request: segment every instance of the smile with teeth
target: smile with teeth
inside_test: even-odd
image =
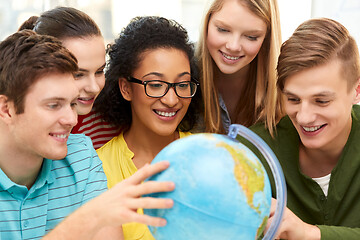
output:
[[[94,99],[94,97],[80,97],[77,99],[84,101],[88,101]]]
[[[224,52],[221,52],[224,57],[229,60],[238,60],[240,57],[241,56],[235,57],[225,54]]]
[[[307,132],[314,132],[320,129],[322,126],[312,127],[307,127],[303,126],[302,128]]]
[[[176,111],[172,112],[167,112],[155,110],[156,113],[161,116],[168,117],[173,117],[176,113]]]
[[[51,136],[64,139],[68,137],[68,134],[50,134]]]

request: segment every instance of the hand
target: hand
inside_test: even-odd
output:
[[[119,183],[112,188],[95,199],[94,200],[94,207],[98,208],[98,212],[107,223],[107,225],[118,226],[130,222],[136,222],[154,226],[162,226],[166,225],[166,220],[161,218],[153,217],[147,215],[137,214],[137,208],[171,208],[173,205],[173,200],[147,197],[140,197],[143,195],[158,192],[173,191],[175,187],[175,184],[171,182],[160,182],[150,181],[143,183],[142,182],[149,177],[168,168],[170,162],[164,161],[151,165],[146,165],[140,169],[132,176]]]
[[[319,228],[313,225],[308,224],[304,222],[298,217],[289,209],[286,206],[284,213],[280,226],[274,239],[304,240],[321,239],[321,234]],[[276,199],[272,199],[271,205],[270,216],[266,225],[265,232],[269,229],[270,225],[272,222],[276,207]]]

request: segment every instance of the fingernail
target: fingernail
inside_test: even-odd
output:
[[[175,189],[175,183],[173,182],[169,182],[169,189],[171,190]]]
[[[167,199],[165,203],[167,207],[172,207],[174,202],[173,201],[172,199]]]
[[[161,219],[160,222],[160,226],[165,226],[167,223],[168,222],[164,219]]]

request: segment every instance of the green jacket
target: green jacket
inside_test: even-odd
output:
[[[282,166],[287,186],[287,207],[305,222],[318,226],[321,231],[321,239],[327,240],[352,239],[360,239],[360,120],[360,106],[354,104],[352,115],[353,120],[351,132],[338,162],[336,166],[331,173],[331,177],[328,192],[327,198],[318,184],[309,177],[301,173],[299,166],[299,137],[289,118],[285,116],[277,125],[275,138],[272,138],[267,130],[265,129],[263,124],[257,124],[250,128],[264,140],[274,152]],[[264,164],[268,173],[272,172],[258,152],[253,146],[249,146]],[[275,189],[272,177],[270,177],[274,197]]]

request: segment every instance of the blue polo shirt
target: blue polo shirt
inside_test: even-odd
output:
[[[90,138],[80,134],[71,134],[67,142],[68,150],[67,156],[61,160],[54,160],[44,159],[42,168],[36,181],[29,191],[25,186],[16,184],[9,179],[0,168],[0,240],[15,239],[39,239],[54,228],[64,218],[89,200],[99,195],[107,189],[107,181],[100,161],[92,145]]]

